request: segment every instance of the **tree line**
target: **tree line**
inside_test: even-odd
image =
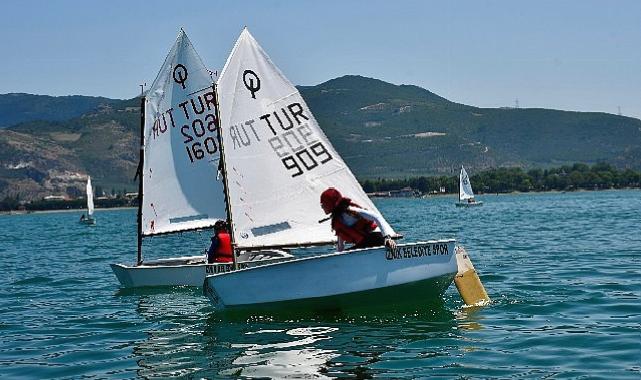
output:
[[[641,183],[641,173],[630,169],[620,170],[607,163],[598,163],[591,166],[581,163],[549,169],[533,169],[526,171],[520,168],[501,168],[493,169],[474,174],[470,178],[475,193],[504,193],[516,191],[522,192],[537,191],[561,191],[639,188]],[[417,177],[402,179],[387,179],[381,178],[374,180],[369,179],[361,182],[364,190],[369,193],[395,190],[410,187],[423,193],[438,192],[444,186],[446,193],[458,193],[458,176],[449,176]]]
[[[0,212],[6,212],[15,210],[28,211],[63,210],[82,209],[86,209],[87,205],[85,198],[65,200],[41,200],[26,202],[21,202],[19,195],[14,197],[6,196],[0,203]],[[136,198],[132,199],[121,197],[116,198],[102,199],[94,200],[95,208],[136,207],[138,203]]]
[[[533,169],[526,171],[520,168],[497,168],[474,174],[470,179],[475,193],[506,193],[516,191],[522,192],[555,190],[560,191],[635,188],[641,187],[641,173],[630,169],[620,170],[607,163],[598,163],[591,166],[581,163],[577,163],[573,165],[550,169]],[[390,191],[410,187],[423,193],[438,192],[444,187],[446,193],[458,193],[458,176],[435,176],[429,177],[421,176],[403,179],[388,179],[382,178],[374,180],[369,179],[361,182],[363,187],[367,193]],[[63,200],[43,200],[27,202],[21,202],[19,195],[12,197],[5,197],[0,203],[0,211],[22,210],[29,211],[41,210],[82,209],[86,207],[85,199]],[[103,208],[130,206],[137,206],[137,199],[130,199],[123,197],[95,200],[96,208]]]

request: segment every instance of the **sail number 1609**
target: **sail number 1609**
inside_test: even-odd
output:
[[[185,139],[183,141],[189,158],[192,163],[205,157],[206,153],[210,155],[217,153],[218,149],[215,137],[210,135],[217,132],[217,121],[214,115],[208,113],[205,117],[206,125],[200,118],[195,118],[191,124],[186,124],[181,127],[181,133]],[[196,141],[207,134],[210,134],[201,141]]]

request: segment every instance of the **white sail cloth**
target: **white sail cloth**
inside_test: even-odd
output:
[[[142,235],[150,235],[188,230],[212,226],[217,220],[226,219],[225,205],[222,180],[218,179],[219,151],[217,136],[216,103],[212,77],[182,29],[146,96],[144,128],[144,153],[142,208]]]
[[[462,201],[472,198],[474,198],[474,195],[468,175],[463,166],[461,169],[460,176],[459,195],[459,199]]]
[[[336,240],[329,223],[318,223],[326,216],[320,206],[320,194],[329,187],[334,187],[362,207],[376,213],[380,213],[364,192],[352,173],[325,136],[304,100],[297,90],[272,62],[247,29],[244,29],[234,47],[217,83],[226,169],[235,241],[239,248],[300,245],[328,243]]]
[[[94,212],[94,208],[93,191],[92,187],[91,178],[89,175],[88,178],[86,186],[87,206],[87,211],[89,216],[92,216]]]

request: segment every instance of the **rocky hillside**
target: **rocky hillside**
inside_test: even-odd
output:
[[[64,121],[41,121],[18,124],[0,131],[0,197],[20,195],[22,199],[37,199],[47,195],[74,195],[84,188],[87,173],[91,175],[94,183],[110,193],[113,188],[119,191],[135,189],[132,180],[138,160],[139,110],[137,98],[130,101],[122,101],[112,102],[113,106],[102,106],[80,117]]]

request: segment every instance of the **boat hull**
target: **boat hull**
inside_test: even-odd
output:
[[[392,251],[382,247],[371,248],[295,260],[209,276],[205,277],[204,292],[217,309],[242,308],[271,308],[276,307],[326,309],[352,309],[362,307],[385,308],[407,302],[424,302],[438,298],[452,282],[457,270],[454,239],[400,245]],[[248,286],[248,284],[265,284],[260,286]]]
[[[477,202],[470,203],[464,202],[460,202],[456,203],[456,207],[473,207],[482,206],[483,204],[482,200]]]
[[[311,312],[315,314],[340,311],[353,313],[386,312],[412,312],[431,305],[440,305],[442,301],[442,296],[448,287],[453,283],[454,274],[447,274],[424,280],[393,286],[378,288],[351,293],[320,297],[257,304],[230,306],[223,308],[227,312],[238,312],[242,313],[253,312],[259,312],[276,313],[283,312],[287,315],[297,315],[297,313]]]
[[[96,219],[94,218],[86,218],[82,220],[81,219],[80,223],[86,225],[96,225]]]
[[[219,273],[230,272],[232,268],[232,263],[220,263],[206,264],[203,255],[196,256],[173,258],[146,262],[140,265],[110,264],[113,271],[122,286],[127,288],[161,286],[202,286],[204,278],[208,275]],[[246,268],[286,260],[291,260],[293,256],[283,251],[255,252],[245,252],[239,256],[239,268]]]

